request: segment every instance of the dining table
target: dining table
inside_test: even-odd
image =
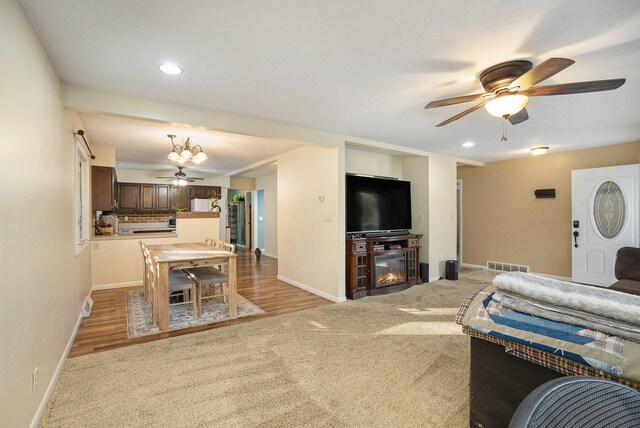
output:
[[[237,254],[202,243],[183,243],[148,245],[149,250],[153,251],[158,274],[157,297],[156,302],[157,306],[158,324],[160,331],[169,331],[169,302],[168,273],[170,269],[182,269],[195,267],[225,265],[227,266],[228,284],[228,305],[229,315],[232,319],[237,316]]]

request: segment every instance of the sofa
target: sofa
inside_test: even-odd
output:
[[[611,289],[632,294],[640,295],[640,248],[630,247],[623,247],[618,250],[615,268],[615,277],[619,280],[610,286]]]

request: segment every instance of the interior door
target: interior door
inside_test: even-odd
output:
[[[639,192],[640,165],[626,165],[622,166],[577,170],[572,171],[572,212],[573,218],[571,242],[572,248],[572,280],[576,282],[604,286],[609,286],[615,282],[614,269],[617,249],[626,246],[638,247],[639,241],[640,222],[638,202]]]

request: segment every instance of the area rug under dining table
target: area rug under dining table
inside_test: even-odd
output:
[[[228,305],[224,302],[208,299],[202,301],[202,314],[194,320],[193,310],[190,305],[181,304],[169,307],[170,317],[169,330],[175,330],[220,322],[230,319]],[[128,337],[133,338],[161,333],[159,327],[152,324],[151,312],[145,300],[143,291],[139,290],[127,292],[127,309]],[[243,317],[261,314],[266,312],[237,293],[237,317]]]

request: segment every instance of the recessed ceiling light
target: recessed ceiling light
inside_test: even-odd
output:
[[[464,144],[463,142],[463,147],[471,147],[475,145],[475,143],[471,142],[465,142]]]
[[[549,147],[545,146],[543,147],[536,147],[531,149],[531,151],[533,154],[534,155],[540,155],[544,154],[548,151]]]
[[[165,63],[158,66],[158,69],[163,72],[170,75],[177,75],[182,74],[183,70],[178,66],[172,63]]]

